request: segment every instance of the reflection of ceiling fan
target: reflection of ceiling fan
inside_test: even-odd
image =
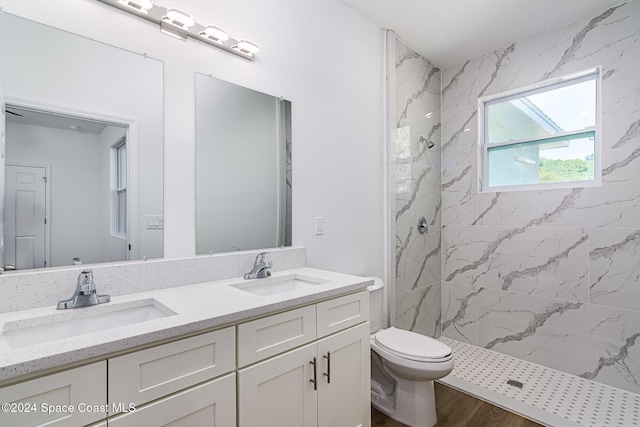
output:
[[[6,110],[5,109],[6,113],[21,117],[23,117],[23,115],[13,112],[7,109]]]

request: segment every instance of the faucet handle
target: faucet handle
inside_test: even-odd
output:
[[[262,252],[257,255],[255,261],[254,260],[254,265],[259,265],[257,264],[262,263],[264,262],[264,258],[267,253],[266,252]]]
[[[95,287],[92,270],[88,269],[89,270],[84,270],[79,274],[78,279],[77,287],[80,292],[85,295],[88,295],[95,291]]]

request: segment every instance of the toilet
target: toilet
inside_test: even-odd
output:
[[[383,329],[384,309],[384,284],[380,278],[371,278],[375,283],[367,288],[370,292],[371,352],[371,402],[374,407],[393,419],[413,427],[432,427],[437,421],[433,381],[449,374],[455,365],[451,348],[438,340],[409,331],[401,330],[394,327]]]

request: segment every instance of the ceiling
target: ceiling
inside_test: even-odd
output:
[[[6,108],[6,120],[10,122],[48,127],[52,128],[77,131],[77,132],[95,134],[99,135],[104,129],[107,124],[100,122],[85,120],[80,118],[50,113],[7,105]]]
[[[591,18],[610,7],[624,3],[626,0],[340,0],[382,28],[393,30],[399,38],[435,65],[444,68],[490,52],[532,35],[547,31],[581,19]]]

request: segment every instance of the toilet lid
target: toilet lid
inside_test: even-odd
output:
[[[399,329],[392,327],[374,334],[376,341],[381,347],[390,352],[407,359],[418,361],[430,361],[439,360],[451,355],[451,348],[445,344],[435,339],[409,331]]]

